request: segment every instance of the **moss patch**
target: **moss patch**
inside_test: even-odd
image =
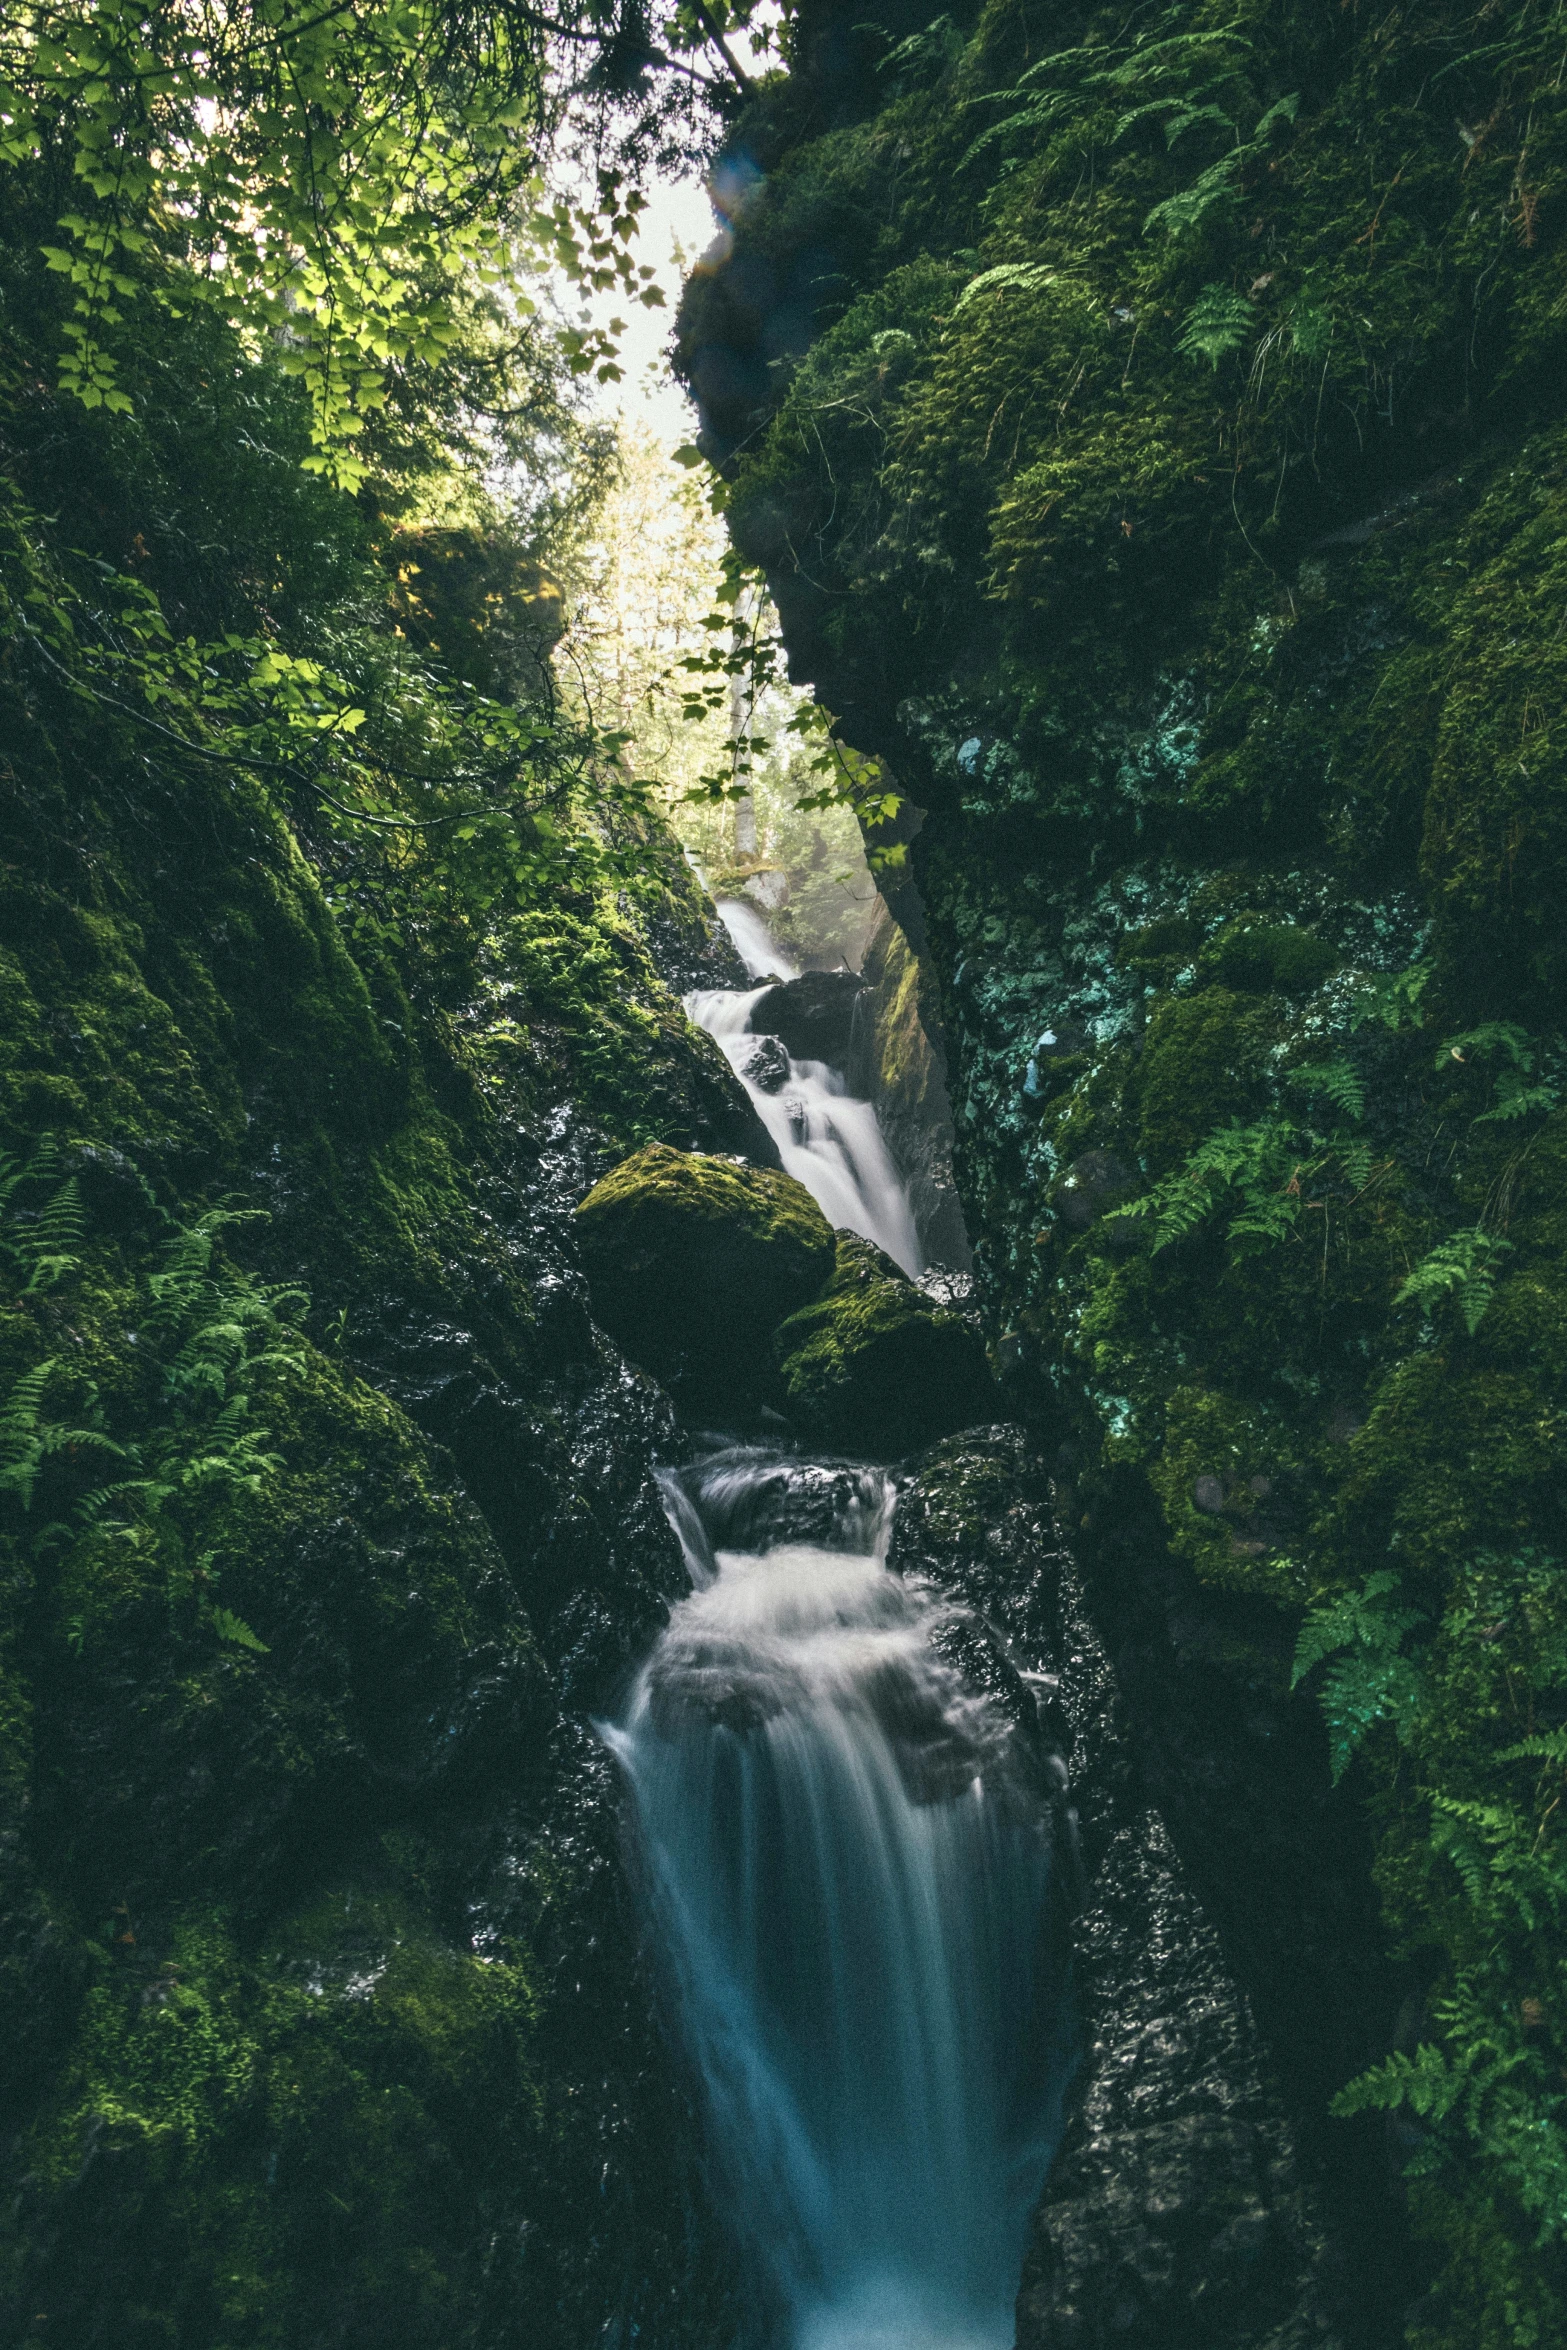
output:
[[[756,1399],[774,1383],[767,1342],[775,1325],[817,1291],[833,1264],[833,1231],[805,1187],[783,1173],[652,1144],[611,1171],[579,1205],[577,1223],[596,1314],[638,1361],[694,1399],[721,1405],[725,1398]]]
[[[895,1458],[994,1415],[995,1399],[978,1331],[965,1317],[933,1303],[874,1245],[852,1234],[839,1233],[834,1271],[820,1297],[782,1322],[774,1342],[790,1413],[809,1437],[874,1457]]]

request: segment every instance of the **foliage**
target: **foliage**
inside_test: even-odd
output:
[[[1401,1726],[1413,1717],[1423,1693],[1419,1665],[1400,1653],[1409,1634],[1426,1621],[1421,1611],[1389,1603],[1401,1595],[1398,1575],[1385,1570],[1369,1577],[1359,1593],[1348,1592],[1307,1613],[1297,1641],[1291,1684],[1296,1686],[1327,1658],[1335,1658],[1322,1684],[1321,1703],[1329,1734],[1333,1778],[1336,1783],[1374,1725],[1385,1718]]]
[[[1494,1295],[1496,1279],[1494,1259],[1513,1245],[1504,1237],[1477,1226],[1449,1234],[1416,1265],[1396,1294],[1395,1304],[1418,1303],[1428,1315],[1440,1299],[1453,1294],[1467,1330],[1474,1335]]]
[[[1110,1211],[1112,1218],[1152,1221],[1152,1248],[1156,1253],[1196,1231],[1219,1205],[1230,1206],[1226,1231],[1237,1255],[1291,1235],[1305,1207],[1323,1207],[1324,1199],[1309,1196],[1314,1190],[1352,1205],[1374,1178],[1373,1150],[1364,1138],[1341,1128],[1326,1136],[1276,1116],[1245,1124],[1237,1120],[1209,1135],[1179,1168],[1140,1197]],[[1356,1117],[1363,1097],[1357,1080],[1344,1064],[1298,1072],[1310,1086]]]
[[[125,1570],[104,1570],[105,1550],[128,1554],[130,1584],[161,1587],[176,1624],[191,1608],[221,1640],[264,1653],[265,1645],[240,1617],[215,1602],[219,1548],[208,1538],[225,1528],[228,1506],[258,1495],[282,1464],[251,1410],[269,1374],[299,1370],[301,1355],[292,1324],[309,1303],[302,1288],[266,1282],[215,1259],[223,1231],[243,1219],[236,1211],[213,1208],[188,1225],[175,1225],[148,1261],[128,1310],[136,1318],[110,1341],[123,1354],[133,1349],[151,1417],[115,1436],[108,1428],[99,1390],[56,1353],[19,1371],[0,1410],[0,1486],[32,1519],[23,1548],[61,1554],[58,1572],[70,1605],[69,1636],[80,1646],[92,1589],[126,1583]],[[39,1267],[50,1267],[49,1291],[82,1278],[86,1237],[77,1178],[55,1181],[64,1160],[55,1137],[45,1136],[26,1163],[10,1159],[0,1180],[9,1214],[4,1246],[14,1265],[32,1268],[19,1302],[37,1296]],[[47,1417],[50,1393],[73,1390],[80,1425]]]
[[[737,554],[767,570],[797,675],[812,678],[847,740],[882,755],[924,813],[910,852],[943,1001],[961,1180],[986,1310],[1015,1364],[1017,1402],[1058,1440],[1088,1574],[1120,1594],[1153,1498],[1194,1585],[1168,1651],[1177,1675],[1194,1641],[1245,1719],[1299,1637],[1298,1705],[1326,1701],[1329,1774],[1367,1811],[1384,1914],[1425,2014],[1343,2109],[1398,2111],[1415,2224],[1435,2241],[1439,2274],[1409,2319],[1414,2350],[1544,2350],[1567,2325],[1559,2185],[1562,2065],[1558,1772],[1528,1741],[1557,1737],[1567,1703],[1559,1573],[1559,1449],[1567,1419],[1567,1162],[1560,1013],[1567,976],[1567,446],[1560,429],[1567,120],[1558,0],[1531,0],[1491,26],[1466,7],[1325,16],[1287,5],[1068,14],[1045,41],[1016,0],[993,0],[916,54],[825,2],[746,129],[771,160],[734,231],[734,261],[688,289],[680,329]],[[1310,1881],[1337,1853],[1223,1892],[1269,1911],[1269,1996],[1326,2103],[1382,2021],[1332,2012],[1278,1953],[1328,1916]],[[1380,2193],[1379,2159],[1346,2134],[1347,2196]],[[829,82],[829,37],[864,43],[860,78]]]
[[[67,240],[43,250],[73,292],[60,365],[61,387],[90,407],[130,410],[117,351],[141,301],[176,317],[192,303],[209,303],[234,325],[279,339],[282,365],[308,392],[313,452],[304,462],[353,487],[366,476],[349,445],[386,398],[390,370],[437,362],[460,334],[460,293],[466,270],[488,283],[549,257],[583,284],[622,287],[633,299],[662,300],[628,250],[643,199],[606,169],[590,206],[547,205],[537,158],[550,113],[544,23],[524,10],[408,4],[315,10],[248,0],[126,9],[115,0],[30,0],[8,11],[0,52],[0,161],[15,168],[48,154],[68,158],[77,200],[57,221]],[[571,367],[617,373],[604,340],[566,329]]]

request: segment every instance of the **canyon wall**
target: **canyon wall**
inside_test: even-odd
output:
[[[955,1103],[957,1176],[998,1366],[1042,1445],[1152,1792],[1267,2036],[1370,2338],[1452,2350],[1547,2341],[1564,2326],[1560,1749],[1567,1702],[1562,1431],[1567,1118],[1563,1102],[1563,599],[1567,592],[1562,98],[1544,16],[1522,8],[1484,38],[1463,12],[1174,9],[1155,23],[1089,8],[851,9],[822,0],[792,18],[787,65],[737,121],[724,174],[730,229],[687,287],[679,343],[740,554],[765,572],[801,680],[924,813],[905,850]]]

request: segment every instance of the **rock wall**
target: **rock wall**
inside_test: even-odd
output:
[[[869,996],[857,1019],[849,1077],[850,1088],[874,1102],[891,1154],[908,1184],[918,1237],[928,1261],[966,1272],[973,1262],[952,1167],[952,1125],[943,1054],[919,963],[885,901],[879,898],[865,950],[861,973]]]
[[[1002,1645],[989,1667],[1068,1775],[1058,1815],[1056,1886],[1068,1950],[1073,2054],[1062,2137],[1027,2245],[1018,2304],[1017,2350],[1306,2350],[1333,2350],[1370,2338],[1359,2280],[1334,2254],[1320,2196],[1252,2011],[1151,1797],[1127,1706],[1083,1602],[1079,1571],[1056,1520],[1052,1482],[1023,1428],[974,1429],[912,1464],[902,1479],[890,1556],[895,1569],[927,1574],[979,1611]]]
[[[68,762],[52,781],[34,717],[12,695],[4,824],[7,1209],[3,1864],[0,2331],[12,2343],[146,2344],[727,2342],[734,2312],[682,2090],[655,2025],[621,1858],[616,1784],[589,1723],[684,1581],[650,1467],[676,1440],[668,1402],[593,1326],[569,1219],[596,1174],[649,1136],[725,1150],[751,1139],[746,1097],[649,961],[647,930],[677,940],[683,977],[709,950],[707,919],[675,853],[652,843],[639,904],[571,887],[496,922],[467,984],[406,991],[384,957],[348,936],[292,831],[258,789],[120,758],[112,732],[55,714]],[[41,1218],[55,1253],[28,1283]]]
[[[1089,1607],[1115,1666],[1148,1785],[1258,2019],[1371,2337],[1452,2350],[1533,2344],[1567,2327],[1560,1966],[1544,1923],[1567,1898],[1555,1745],[1567,1708],[1560,1447],[1567,1110],[1562,1109],[1563,743],[1563,113],[1542,19],[1520,13],[1503,49],[1473,46],[1461,13],[1172,10],[1158,27],[1086,6],[1038,19],[1015,0],[945,12],[817,3],[792,19],[788,69],[739,121],[732,140],[746,189],[726,257],[691,280],[680,341],[739,552],[767,573],[794,669],[925,812],[906,845],[955,1104],[957,1178],[999,1366],[1055,1463]],[[1408,2214],[1422,2249],[1387,2254]]]

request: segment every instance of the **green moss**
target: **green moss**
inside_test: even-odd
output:
[[[596,1315],[655,1374],[713,1403],[728,1395],[752,1400],[772,1386],[772,1368],[758,1339],[817,1291],[833,1266],[833,1231],[805,1187],[781,1172],[651,1144],[614,1169],[583,1199],[576,1217]]]
[[[71,2065],[29,2148],[36,2178],[63,2189],[80,2176],[85,2148],[114,2167],[121,2206],[139,2212],[151,2271],[166,2277],[166,2298],[151,2304],[133,2289],[118,2318],[129,2336],[261,2346],[333,2326],[346,2340],[422,2340],[475,2321],[484,2295],[471,2224],[489,2201],[485,2182],[498,2157],[525,2175],[545,2155],[545,2103],[530,2068],[538,2002],[525,1970],[508,1959],[457,1954],[432,1932],[388,1867],[381,1880],[326,1895],[249,1948],[226,1916],[197,1910],[174,1922],[156,1968],[107,1957],[87,1998]],[[489,2117],[477,2143],[466,2126],[477,2103]]]
[[[820,1297],[782,1322],[773,1340],[791,1416],[809,1436],[873,1457],[900,1456],[994,1415],[995,1402],[979,1334],[967,1318],[934,1304],[873,1244],[849,1233],[838,1235],[835,1268]]]
[[[1229,988],[1294,995],[1307,994],[1320,985],[1343,959],[1330,943],[1303,929],[1244,918],[1228,925],[1201,953],[1198,970],[1216,977]]]
[[[1308,1596],[1307,1570],[1290,1555],[1291,1543],[1304,1532],[1306,1489],[1297,1450],[1298,1432],[1277,1405],[1243,1402],[1200,1389],[1178,1388],[1167,1398],[1161,1443],[1150,1466],[1150,1479],[1161,1501],[1174,1550],[1189,1560],[1202,1579],[1222,1588],[1264,1593],[1289,1607]]]
[[[1130,1091],[1139,1117],[1138,1146],[1150,1174],[1161,1174],[1225,1119],[1242,1114],[1255,1101],[1255,1083],[1247,1064],[1254,1058],[1257,1040],[1249,1005],[1237,994],[1217,986],[1193,998],[1167,997],[1156,1004]]]

